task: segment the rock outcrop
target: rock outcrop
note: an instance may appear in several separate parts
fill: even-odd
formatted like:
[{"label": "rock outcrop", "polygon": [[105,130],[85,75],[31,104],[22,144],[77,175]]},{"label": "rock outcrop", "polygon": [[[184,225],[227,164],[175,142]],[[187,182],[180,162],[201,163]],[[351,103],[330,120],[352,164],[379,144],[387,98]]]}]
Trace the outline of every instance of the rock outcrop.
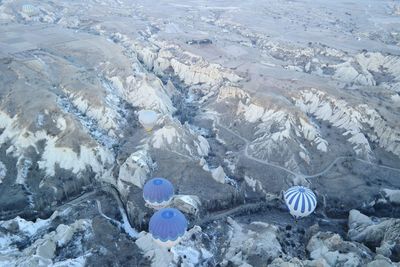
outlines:
[{"label": "rock outcrop", "polygon": [[151,266],[159,267],[176,266],[203,266],[210,262],[213,256],[201,242],[202,230],[199,226],[195,226],[185,233],[178,245],[175,246],[169,250],[165,247],[162,247],[153,240],[150,234],[143,232],[140,233],[139,237],[136,241],[136,243],[143,252],[145,257],[147,257],[151,262]]},{"label": "rock outcrop", "polygon": [[380,254],[397,262],[400,260],[400,219],[388,218],[370,218],[356,210],[350,211],[348,226],[349,226],[348,236],[351,240],[363,243],[375,250],[377,254]]},{"label": "rock outcrop", "polygon": [[282,253],[282,249],[277,237],[277,227],[261,222],[253,222],[247,226],[242,225],[228,217],[227,221],[231,229],[231,238],[228,242],[228,246],[224,258],[222,262],[222,266],[229,266],[229,264],[233,264],[235,266],[256,266],[270,262]]},{"label": "rock outcrop", "polygon": [[149,145],[156,149],[166,149],[184,156],[186,157],[198,159],[200,160],[200,158],[208,155],[210,148],[208,141],[202,136],[196,133],[189,128],[185,125],[183,125],[176,119],[165,117],[163,124],[159,129],[154,130],[150,140]]},{"label": "rock outcrop", "polygon": [[364,104],[352,106],[344,100],[340,100],[333,97],[326,93],[316,89],[301,91],[299,97],[294,98],[296,105],[305,113],[315,115],[319,120],[328,121],[333,126],[344,130],[343,136],[349,136],[348,141],[353,144],[353,149],[359,155],[368,158],[372,157],[371,143],[375,143],[386,150],[400,156],[400,147],[398,143],[400,136],[398,127],[394,125],[389,125],[383,117],[374,109]]},{"label": "rock outcrop", "polygon": [[307,246],[307,250],[310,254],[310,259],[318,259],[323,258],[327,262],[329,266],[360,266],[364,265],[372,260],[372,252],[366,247],[360,244],[354,243],[348,241],[344,241],[338,234],[331,233],[319,232],[311,238]]},{"label": "rock outcrop", "polygon": [[133,185],[137,187],[142,188],[144,185],[149,174],[154,167],[154,163],[151,158],[149,154],[146,150],[138,150],[130,155],[126,160],[121,166],[119,170],[118,180],[118,184],[121,188],[119,189],[122,191],[127,190],[126,186]]},{"label": "rock outcrop", "polygon": [[[37,233],[44,232],[49,225],[59,214],[55,213],[47,220],[38,220],[33,223],[25,220],[18,217],[15,219],[0,223],[0,227],[14,234],[8,235],[1,239],[0,248],[0,265],[9,266],[53,266],[56,251],[65,248],[72,240],[75,233],[88,231],[91,226],[91,220],[78,220],[69,225],[59,224],[56,229],[37,238]],[[58,260],[55,266],[59,266],[71,264],[83,265],[85,262],[85,257],[77,257],[79,258],[68,259],[61,261]],[[26,240],[32,240],[22,249],[18,249],[15,245],[16,242]]]}]

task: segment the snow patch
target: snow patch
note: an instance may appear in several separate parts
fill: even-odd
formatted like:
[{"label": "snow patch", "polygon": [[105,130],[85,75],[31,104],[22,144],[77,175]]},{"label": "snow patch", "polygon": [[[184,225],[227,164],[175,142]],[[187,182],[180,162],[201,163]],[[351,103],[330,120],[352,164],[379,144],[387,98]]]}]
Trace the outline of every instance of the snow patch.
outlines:
[{"label": "snow patch", "polygon": [[182,262],[183,266],[193,266],[193,267],[199,264],[200,255],[201,255],[199,251],[193,248],[180,245],[175,246],[170,249],[174,256],[174,261],[177,262],[182,258]]},{"label": "snow patch", "polygon": [[138,232],[133,228],[129,222],[127,215],[125,211],[122,207],[119,207],[120,212],[122,216],[122,223],[121,225],[125,232],[126,233],[132,238],[135,238],[135,240],[138,236]]},{"label": "snow patch", "polygon": [[3,180],[6,176],[7,172],[6,166],[0,161],[0,184],[1,184]]},{"label": "snow patch", "polygon": [[14,224],[18,225],[18,229],[28,236],[32,236],[38,232],[38,230],[48,227],[52,220],[58,216],[58,212],[56,212],[52,214],[52,215],[49,219],[43,220],[39,218],[34,222],[30,221],[26,221],[25,219],[21,218],[18,216],[15,218],[10,220],[4,221],[0,221],[0,226],[5,228],[7,229],[11,227]]},{"label": "snow patch", "polygon": [[16,184],[19,184],[24,185],[25,183],[25,181],[28,175],[29,168],[31,167],[32,163],[32,161],[28,159],[21,157],[18,159],[17,166],[17,173]]}]

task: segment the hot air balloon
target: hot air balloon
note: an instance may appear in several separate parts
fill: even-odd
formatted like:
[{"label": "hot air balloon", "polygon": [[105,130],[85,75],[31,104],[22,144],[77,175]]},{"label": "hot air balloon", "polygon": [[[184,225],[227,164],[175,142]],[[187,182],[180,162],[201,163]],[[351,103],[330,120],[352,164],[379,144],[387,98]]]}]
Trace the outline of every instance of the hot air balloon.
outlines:
[{"label": "hot air balloon", "polygon": [[145,183],[143,190],[143,197],[148,205],[155,209],[159,209],[165,207],[169,204],[173,197],[174,193],[174,189],[172,184],[167,180],[163,178],[154,178]]},{"label": "hot air balloon", "polygon": [[177,244],[184,235],[187,229],[188,223],[185,217],[179,210],[172,208],[165,208],[156,212],[151,218],[149,224],[149,231],[155,241],[162,246],[167,247],[172,247]]},{"label": "hot air balloon", "polygon": [[28,16],[32,16],[37,15],[39,11],[38,10],[36,7],[30,4],[26,4],[21,7],[21,11],[26,15]]},{"label": "hot air balloon", "polygon": [[297,218],[301,217],[305,217],[311,214],[315,210],[317,203],[316,197],[314,193],[309,189],[305,187],[301,186],[293,186],[287,190],[284,194],[284,198],[291,215]]},{"label": "hot air balloon", "polygon": [[142,110],[138,112],[138,115],[139,121],[145,129],[147,132],[151,131],[156,124],[158,118],[158,114],[155,111],[151,110]]}]

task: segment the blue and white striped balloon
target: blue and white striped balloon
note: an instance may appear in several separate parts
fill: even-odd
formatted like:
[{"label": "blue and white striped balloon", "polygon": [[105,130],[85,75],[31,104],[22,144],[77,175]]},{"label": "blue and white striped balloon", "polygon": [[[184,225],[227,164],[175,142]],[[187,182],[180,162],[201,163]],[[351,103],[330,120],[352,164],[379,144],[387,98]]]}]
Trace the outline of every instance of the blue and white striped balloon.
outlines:
[{"label": "blue and white striped balloon", "polygon": [[305,217],[311,214],[315,209],[317,204],[317,200],[315,194],[309,189],[305,187],[301,186],[293,186],[287,190],[284,194],[284,198],[291,215],[297,217]]}]

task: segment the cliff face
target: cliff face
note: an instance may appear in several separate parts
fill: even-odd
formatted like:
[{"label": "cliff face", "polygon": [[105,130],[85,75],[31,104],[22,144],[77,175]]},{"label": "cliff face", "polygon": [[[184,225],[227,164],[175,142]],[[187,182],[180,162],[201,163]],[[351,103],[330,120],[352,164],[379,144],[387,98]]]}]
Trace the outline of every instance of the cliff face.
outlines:
[{"label": "cliff face", "polygon": [[399,156],[400,151],[398,146],[400,135],[398,125],[391,125],[380,115],[378,111],[364,104],[352,106],[344,100],[336,99],[335,98],[315,89],[300,92],[299,98],[295,99],[296,105],[305,113],[312,115],[321,120],[327,121],[333,126],[344,130],[343,136],[349,136],[348,141],[354,145],[353,147],[356,154],[366,157],[371,156],[371,150],[370,143],[376,143],[382,148]]},{"label": "cliff face", "polygon": [[[398,7],[389,1],[368,0],[366,4],[360,3],[316,1],[312,4],[300,1],[238,1],[206,3],[173,1],[158,2],[123,0],[55,1],[48,0],[28,2],[0,0],[0,60],[0,265],[13,266],[45,265],[50,266],[83,265],[154,266],[258,266],[267,264],[271,266],[389,266],[398,262],[398,199],[400,155],[400,72]],[[151,177],[165,177],[174,184],[176,194],[171,205],[183,211],[188,218],[190,229],[179,244],[168,252],[157,247],[148,233],[148,221],[154,211],[145,205],[142,195],[142,186]],[[318,207],[311,216],[296,223],[289,214],[281,198],[282,191],[295,184],[307,185],[317,194]],[[152,131],[146,132],[138,122],[138,110],[153,109],[160,117]]]}]

